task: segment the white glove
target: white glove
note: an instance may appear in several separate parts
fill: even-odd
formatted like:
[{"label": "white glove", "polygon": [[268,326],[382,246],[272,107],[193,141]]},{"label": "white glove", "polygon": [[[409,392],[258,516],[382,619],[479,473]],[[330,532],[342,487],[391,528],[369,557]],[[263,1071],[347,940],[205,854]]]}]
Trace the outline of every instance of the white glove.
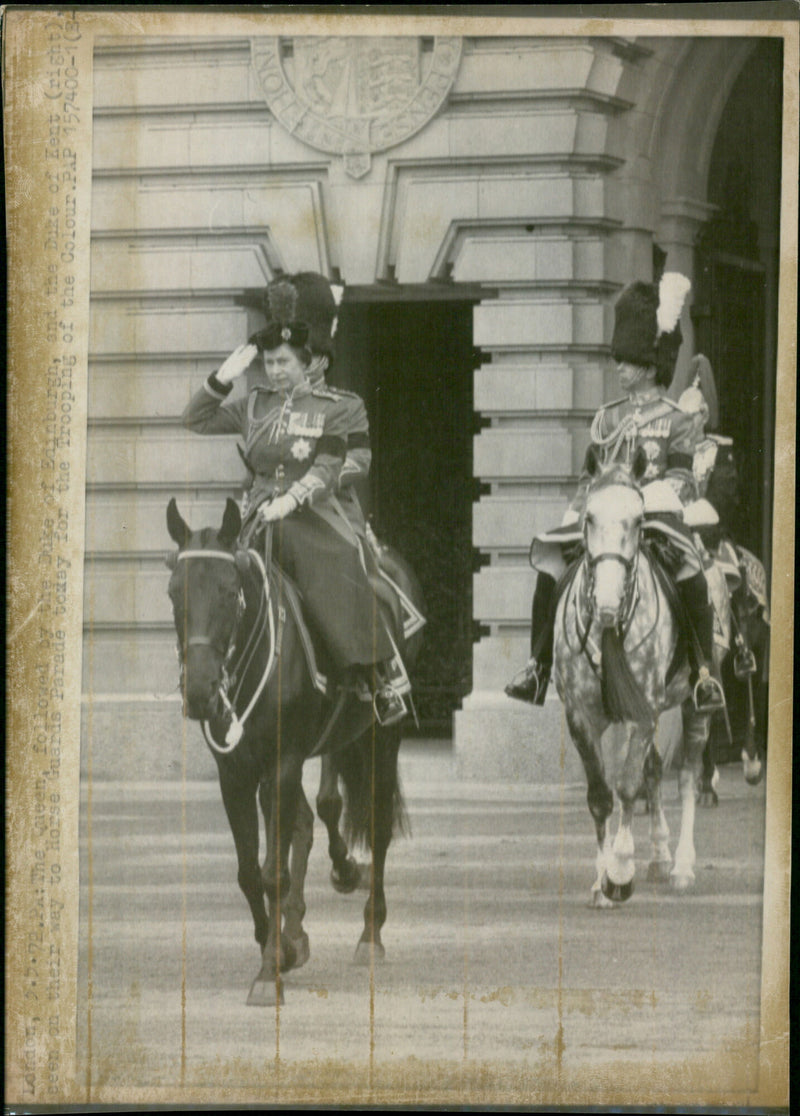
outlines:
[{"label": "white glove", "polygon": [[253,344],[246,343],[239,346],[230,354],[216,374],[216,379],[223,384],[228,384],[240,376],[250,365],[258,353],[257,347]]},{"label": "white glove", "polygon": [[682,504],[669,480],[662,479],[653,481],[642,487],[641,491],[643,496],[645,512],[649,514],[668,513],[680,514],[683,510]]},{"label": "white glove", "polygon": [[296,498],[292,495],[287,493],[261,505],[258,512],[259,518],[265,523],[271,522],[282,519],[289,515],[299,506]]},{"label": "white glove", "polygon": [[715,508],[705,498],[701,498],[685,506],[683,512],[683,516],[685,524],[690,527],[696,527],[716,525],[719,521],[719,517]]}]

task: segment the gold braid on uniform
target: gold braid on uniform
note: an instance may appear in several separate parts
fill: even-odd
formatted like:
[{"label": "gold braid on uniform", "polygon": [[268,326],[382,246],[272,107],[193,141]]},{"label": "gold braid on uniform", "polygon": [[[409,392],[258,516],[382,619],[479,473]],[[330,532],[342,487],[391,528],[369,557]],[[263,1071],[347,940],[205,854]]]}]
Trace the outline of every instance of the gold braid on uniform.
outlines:
[{"label": "gold braid on uniform", "polygon": [[631,414],[626,415],[608,436],[601,435],[602,420],[605,412],[601,410],[594,417],[591,428],[591,439],[594,444],[605,449],[611,447],[607,459],[607,463],[613,462],[619,455],[621,447],[626,439],[633,440],[638,430],[638,426],[635,416]]}]

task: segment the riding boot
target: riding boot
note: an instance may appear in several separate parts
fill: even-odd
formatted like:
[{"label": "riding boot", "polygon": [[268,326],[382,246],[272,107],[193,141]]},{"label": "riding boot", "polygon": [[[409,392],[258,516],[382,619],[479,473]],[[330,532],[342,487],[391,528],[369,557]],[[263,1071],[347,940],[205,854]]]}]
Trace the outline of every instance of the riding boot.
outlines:
[{"label": "riding boot", "polygon": [[701,713],[710,713],[725,707],[725,699],[721,684],[711,673],[713,662],[713,631],[714,615],[704,574],[700,572],[689,579],[678,582],[677,586],[694,635],[689,641],[690,681],[693,687],[693,698],[696,710]]},{"label": "riding boot", "polygon": [[505,688],[506,695],[536,705],[543,705],[549,683],[553,656],[556,580],[548,574],[539,571],[532,604],[531,633],[531,657],[526,665]]}]

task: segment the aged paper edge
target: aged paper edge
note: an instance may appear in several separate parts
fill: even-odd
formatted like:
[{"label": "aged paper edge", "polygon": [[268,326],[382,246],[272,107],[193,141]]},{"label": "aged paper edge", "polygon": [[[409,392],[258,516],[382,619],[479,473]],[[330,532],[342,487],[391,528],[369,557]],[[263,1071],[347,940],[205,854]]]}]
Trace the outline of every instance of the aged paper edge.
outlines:
[{"label": "aged paper edge", "polygon": [[[6,1102],[18,1105],[75,1103],[85,1099],[74,1076],[78,914],[78,821],[85,458],[88,341],[92,51],[95,38],[105,36],[245,34],[264,30],[264,13],[228,14],[205,12],[6,9],[3,19],[9,284],[8,473],[10,558],[7,593],[9,711],[8,725]],[[537,19],[435,16],[375,16],[280,15],[281,34],[375,34],[445,33],[464,35],[780,35],[785,43],[779,335],[776,441],[771,673],[759,1093],[749,1098],[751,1105],[785,1104],[788,1098],[788,1027],[794,564],[794,502],[797,226],[798,24],[749,20]],[[382,1094],[382,1101],[437,1104],[456,1101],[502,1103],[527,1100],[513,1067],[496,1064],[476,1069],[473,1081],[442,1065],[439,1086],[432,1085],[436,1066],[407,1067],[395,1093]],[[56,191],[48,178],[48,45],[75,56],[71,132],[56,139],[52,166],[62,177]],[[203,1091],[108,1089],[91,1100],[121,1103],[204,1103]],[[331,1091],[312,1096],[285,1083],[281,1103],[308,1103],[341,1094],[334,1085],[361,1079],[358,1066],[330,1065]],[[725,1103],[701,1086],[703,1067],[680,1067],[685,1096],[652,1097],[652,1102]],[[577,1081],[552,1101],[567,1103],[589,1099]],[[31,972],[37,965],[43,977],[43,998],[32,997]],[[229,1087],[224,1099],[245,1102],[266,1099]],[[59,220],[55,249],[47,247],[48,220]],[[26,1095],[26,1070],[35,1063],[36,1087]]]}]

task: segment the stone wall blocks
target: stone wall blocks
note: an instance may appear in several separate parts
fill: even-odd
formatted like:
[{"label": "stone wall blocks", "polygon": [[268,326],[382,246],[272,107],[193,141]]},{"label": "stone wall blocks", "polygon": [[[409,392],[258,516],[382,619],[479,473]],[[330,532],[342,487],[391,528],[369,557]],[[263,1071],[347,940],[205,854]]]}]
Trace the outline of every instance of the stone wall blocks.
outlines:
[{"label": "stone wall blocks", "polygon": [[476,306],[474,314],[474,342],[476,346],[491,350],[513,347],[567,347],[571,345],[590,346],[602,345],[604,336],[604,309],[601,303],[586,300],[569,302],[544,299],[533,301],[521,298],[507,301],[484,302]]},{"label": "stone wall blocks", "polygon": [[547,497],[539,495],[536,499],[518,499],[511,497],[485,497],[473,506],[473,545],[485,551],[494,551],[502,549],[523,549],[527,552],[534,535],[560,524],[569,502],[561,497]]},{"label": "stone wall blocks", "polygon": [[137,306],[128,304],[95,302],[91,312],[89,345],[91,356],[175,353],[183,355],[194,352],[230,352],[246,336],[247,316],[245,311],[236,307],[189,305],[178,307]]},{"label": "stone wall blocks", "polygon": [[174,495],[184,518],[194,529],[220,524],[225,505],[224,493],[203,495],[193,491],[178,491],[177,485],[174,491],[143,491],[115,493],[93,492],[87,501],[86,514],[86,546],[89,553],[114,553],[123,556],[132,552],[162,554],[174,547],[166,529],[166,510],[169,499]]},{"label": "stone wall blocks", "polygon": [[573,373],[569,365],[565,364],[540,366],[522,364],[505,366],[483,365],[474,373],[474,400],[475,410],[482,413],[499,413],[557,411],[569,410],[574,404]]},{"label": "stone wall blocks", "polygon": [[474,438],[474,474],[484,480],[517,478],[523,480],[531,477],[554,478],[564,478],[575,474],[572,434],[568,431],[550,432],[507,430],[485,430]]},{"label": "stone wall blocks", "polygon": [[536,572],[528,566],[512,567],[490,567],[483,568],[473,579],[473,614],[475,619],[485,623],[509,621],[529,621],[532,596],[536,580]]},{"label": "stone wall blocks", "polygon": [[152,432],[142,435],[119,432],[111,433],[90,431],[87,446],[87,484],[139,485],[158,484],[170,477],[180,478],[181,485],[192,484],[199,487],[204,484],[230,482],[232,489],[241,487],[244,471],[235,447],[235,438],[228,436],[200,437],[189,432],[171,430],[156,434]]},{"label": "stone wall blocks", "polygon": [[[165,590],[163,596],[166,620],[171,629],[153,633],[140,631],[135,636],[130,630],[122,632],[93,630],[90,622],[86,625],[83,641],[83,691],[94,694],[112,693],[127,694],[132,691],[131,680],[136,679],[136,692],[153,694],[161,697],[178,692],[179,670],[176,652],[176,635],[172,627],[171,611]],[[176,740],[176,749],[180,747],[180,736]]]}]

